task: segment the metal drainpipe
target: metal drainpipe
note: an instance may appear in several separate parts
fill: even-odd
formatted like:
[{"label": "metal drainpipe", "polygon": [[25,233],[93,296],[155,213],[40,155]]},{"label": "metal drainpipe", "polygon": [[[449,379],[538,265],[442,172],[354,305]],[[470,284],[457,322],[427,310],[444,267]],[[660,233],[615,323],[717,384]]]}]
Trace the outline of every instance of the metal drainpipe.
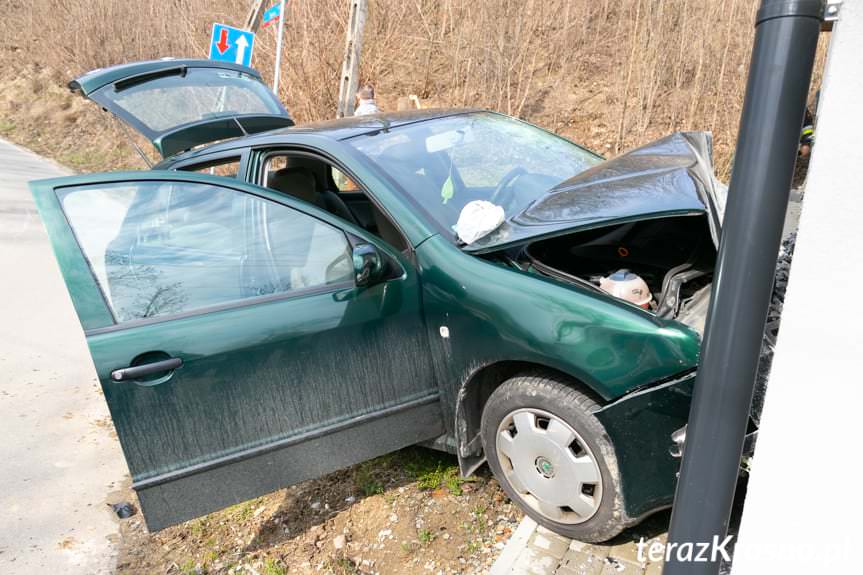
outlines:
[{"label": "metal drainpipe", "polygon": [[734,495],[760,351],[803,118],[824,7],[823,0],[763,0],[757,14],[754,46],[716,267],[699,368],[690,413],[685,449],[675,497],[668,539],[670,556],[663,570],[664,575],[717,574],[720,557],[704,562],[686,562],[685,550],[678,556],[682,544],[695,543],[691,557],[696,557],[699,542],[724,541]]}]

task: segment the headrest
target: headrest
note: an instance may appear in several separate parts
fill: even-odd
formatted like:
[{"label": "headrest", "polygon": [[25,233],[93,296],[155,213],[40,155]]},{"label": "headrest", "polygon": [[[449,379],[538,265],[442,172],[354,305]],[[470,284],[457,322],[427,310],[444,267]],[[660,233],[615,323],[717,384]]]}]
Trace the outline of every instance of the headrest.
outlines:
[{"label": "headrest", "polygon": [[317,199],[317,194],[314,176],[306,169],[301,167],[288,167],[273,172],[269,175],[267,185],[270,188],[298,198],[311,203],[316,203]]}]

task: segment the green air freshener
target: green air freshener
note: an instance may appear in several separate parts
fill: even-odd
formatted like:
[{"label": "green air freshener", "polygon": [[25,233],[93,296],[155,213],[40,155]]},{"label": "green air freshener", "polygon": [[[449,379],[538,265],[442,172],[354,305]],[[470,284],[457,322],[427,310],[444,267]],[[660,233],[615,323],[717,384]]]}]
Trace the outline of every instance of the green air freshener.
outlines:
[{"label": "green air freshener", "polygon": [[441,191],[442,203],[445,204],[454,196],[454,187],[453,182],[451,177],[448,177],[442,186]]}]

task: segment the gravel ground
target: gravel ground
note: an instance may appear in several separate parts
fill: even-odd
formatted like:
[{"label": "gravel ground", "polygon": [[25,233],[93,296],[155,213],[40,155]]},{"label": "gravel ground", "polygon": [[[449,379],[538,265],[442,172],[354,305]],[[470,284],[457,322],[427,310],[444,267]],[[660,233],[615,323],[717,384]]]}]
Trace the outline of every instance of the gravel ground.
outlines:
[{"label": "gravel ground", "polygon": [[245,573],[263,575],[322,573],[342,574],[375,573],[380,575],[410,573],[453,574],[485,574],[523,515],[509,502],[495,480],[486,473],[466,481],[458,478],[454,457],[415,446],[372,461],[253,500],[154,534],[146,532],[140,513],[124,521],[118,572],[126,574],[214,574]]}]

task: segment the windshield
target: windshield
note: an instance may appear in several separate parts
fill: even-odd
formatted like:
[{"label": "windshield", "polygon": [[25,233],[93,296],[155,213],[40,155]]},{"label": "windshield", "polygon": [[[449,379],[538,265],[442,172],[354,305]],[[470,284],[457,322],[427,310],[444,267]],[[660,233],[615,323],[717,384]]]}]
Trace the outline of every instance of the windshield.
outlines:
[{"label": "windshield", "polygon": [[255,77],[236,70],[216,68],[178,68],[139,82],[131,81],[124,86],[122,82],[106,86],[90,95],[92,99],[123,116],[149,137],[190,123],[212,118],[250,114],[287,115],[269,89]]},{"label": "windshield", "polygon": [[355,137],[347,141],[374,161],[386,172],[444,228],[452,229],[465,205],[474,200],[485,200],[503,207],[506,219],[514,216],[558,184],[602,161],[600,157],[566,140],[524,122],[493,113],[477,113],[456,116],[412,124],[367,136]]}]

